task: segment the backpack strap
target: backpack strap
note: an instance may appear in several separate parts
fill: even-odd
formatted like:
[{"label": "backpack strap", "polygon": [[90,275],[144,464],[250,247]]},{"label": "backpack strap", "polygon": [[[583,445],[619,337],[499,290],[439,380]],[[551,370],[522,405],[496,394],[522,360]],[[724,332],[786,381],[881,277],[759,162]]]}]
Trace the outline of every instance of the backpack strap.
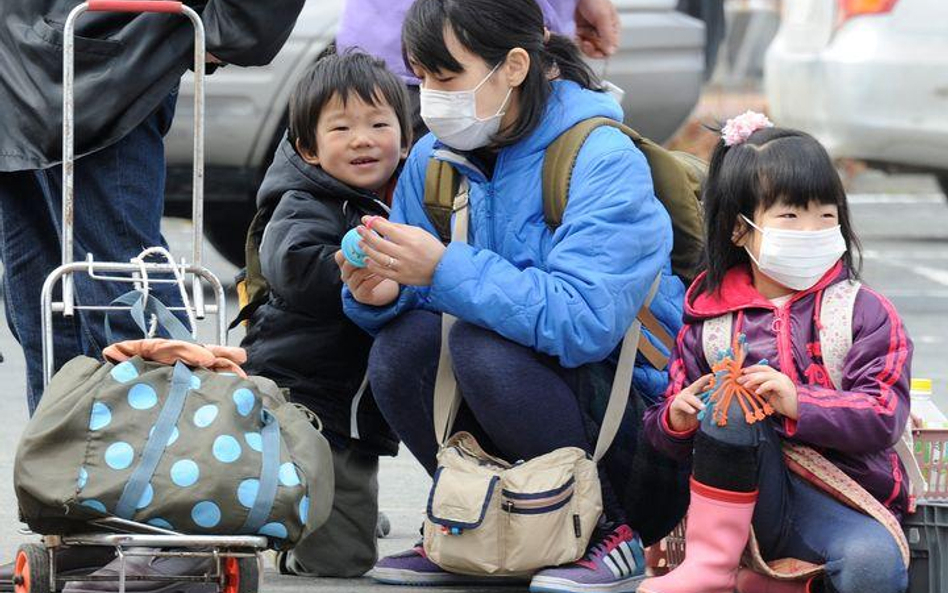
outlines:
[{"label": "backpack strap", "polygon": [[[844,281],[832,285],[824,290],[821,304],[819,336],[821,353],[824,365],[832,383],[836,389],[842,389],[842,381],[845,359],[853,343],[852,321],[856,298],[861,288],[861,283],[853,281]],[[900,438],[893,447],[905,467],[909,479],[910,493],[913,497],[926,492],[928,486],[914,453],[914,440],[910,417]]]},{"label": "backpack strap", "polygon": [[275,209],[275,204],[259,208],[253,218],[248,229],[245,244],[245,267],[237,278],[238,301],[240,309],[237,315],[228,328],[232,329],[242,322],[248,321],[257,308],[266,302],[269,292],[269,286],[262,272],[260,261],[259,250],[264,231]]},{"label": "backpack strap", "polygon": [[819,337],[821,354],[825,368],[833,385],[840,390],[846,356],[852,346],[852,318],[856,297],[862,285],[858,282],[842,281],[831,285],[823,291],[821,303]]},{"label": "backpack strap", "polygon": [[424,192],[424,208],[429,219],[434,226],[442,242],[446,244],[451,241],[451,219],[455,197],[459,192],[460,177],[454,167],[450,163],[431,157],[428,162],[426,170]]},{"label": "backpack strap", "polygon": [[709,368],[716,364],[723,354],[731,347],[733,340],[733,313],[727,313],[720,316],[704,320],[702,327],[702,344],[703,352]]}]

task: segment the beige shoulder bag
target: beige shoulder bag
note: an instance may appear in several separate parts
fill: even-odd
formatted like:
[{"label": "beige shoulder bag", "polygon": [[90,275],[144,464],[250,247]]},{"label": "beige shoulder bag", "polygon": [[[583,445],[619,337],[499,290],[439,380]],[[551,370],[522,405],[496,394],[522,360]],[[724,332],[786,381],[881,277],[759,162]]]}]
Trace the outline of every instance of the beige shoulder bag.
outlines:
[{"label": "beige shoulder bag", "polygon": [[[597,463],[605,454],[617,433],[628,401],[642,322],[637,318],[625,335],[616,374],[593,458],[589,459],[585,451],[575,447],[564,447],[527,461],[513,464],[485,453],[471,434],[460,432],[448,439],[461,401],[452,368],[448,337],[456,318],[443,313],[441,349],[434,395],[435,433],[441,446],[427,506],[424,530],[424,548],[429,558],[444,569],[463,574],[484,575],[509,575],[528,574],[545,567],[569,563],[582,557],[603,509]],[[468,234],[468,183],[464,179],[454,203],[455,217],[452,240],[466,242]],[[652,286],[643,309],[647,308],[657,291],[660,275]]]}]

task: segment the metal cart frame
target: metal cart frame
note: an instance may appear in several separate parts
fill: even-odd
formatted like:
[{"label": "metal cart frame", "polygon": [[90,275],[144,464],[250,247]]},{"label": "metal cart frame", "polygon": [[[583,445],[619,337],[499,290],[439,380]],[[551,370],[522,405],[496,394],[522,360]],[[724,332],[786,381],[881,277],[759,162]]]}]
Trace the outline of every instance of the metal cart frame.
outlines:
[{"label": "metal cart frame", "polygon": [[[203,24],[197,12],[176,0],[88,0],[71,10],[64,26],[63,63],[63,159],[62,264],[47,277],[41,293],[41,321],[44,389],[54,373],[53,314],[59,313],[68,318],[78,310],[107,311],[128,311],[131,307],[96,304],[78,304],[75,298],[74,274],[85,273],[93,280],[132,284],[147,291],[148,284],[175,283],[182,288],[184,305],[169,308],[173,311],[185,311],[192,322],[192,336],[196,337],[197,330],[194,320],[203,319],[210,313],[216,317],[218,343],[225,344],[227,338],[225,293],[221,282],[203,263],[204,106],[205,36]],[[124,262],[98,262],[90,253],[85,261],[74,262],[74,110],[74,41],[75,23],[84,12],[162,13],[181,14],[189,18],[194,27],[194,154],[191,261],[157,263],[143,260]],[[192,536],[116,517],[109,517],[90,522],[90,532],[74,535],[43,535],[42,544],[21,545],[15,560],[14,586],[17,593],[56,593],[68,581],[117,581],[119,593],[125,593],[126,582],[136,580],[172,582],[187,581],[217,583],[220,591],[227,593],[251,593],[258,589],[262,550],[267,547],[267,538],[260,536]],[[114,547],[120,563],[118,576],[58,575],[56,565],[56,550],[80,546]],[[131,576],[126,574],[126,557],[141,555],[213,558],[212,569],[202,575],[162,576]],[[202,282],[209,284],[213,293],[213,303],[205,304]],[[53,301],[54,288],[61,282],[61,301]],[[184,277],[191,275],[191,291],[188,300]]]}]

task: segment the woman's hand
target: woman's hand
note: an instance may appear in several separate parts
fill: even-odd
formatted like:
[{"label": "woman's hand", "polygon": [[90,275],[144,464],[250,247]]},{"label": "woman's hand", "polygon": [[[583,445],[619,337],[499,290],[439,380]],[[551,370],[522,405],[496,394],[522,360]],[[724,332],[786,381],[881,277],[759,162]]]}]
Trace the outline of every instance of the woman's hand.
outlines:
[{"label": "woman's hand", "polygon": [[738,379],[738,383],[762,396],[766,397],[773,408],[782,415],[795,420],[799,418],[798,405],[798,395],[796,387],[792,380],[786,375],[767,365],[755,365],[742,369],[743,376]]},{"label": "woman's hand", "polygon": [[363,226],[358,227],[358,232],[362,240],[358,245],[367,255],[367,269],[370,273],[403,285],[418,286],[427,286],[431,284],[434,272],[445,251],[445,247],[438,238],[421,228],[403,224],[393,223],[381,217],[363,217]]},{"label": "woman's hand", "polygon": [[335,260],[341,271],[341,279],[346,283],[356,300],[361,303],[374,306],[385,306],[395,301],[398,297],[400,290],[398,283],[372,273],[368,269],[355,267],[346,259],[341,250],[335,253]]},{"label": "woman's hand", "polygon": [[713,374],[706,374],[676,395],[669,407],[668,416],[670,427],[677,432],[688,432],[697,428],[700,423],[697,416],[706,406],[698,396],[709,388]]}]

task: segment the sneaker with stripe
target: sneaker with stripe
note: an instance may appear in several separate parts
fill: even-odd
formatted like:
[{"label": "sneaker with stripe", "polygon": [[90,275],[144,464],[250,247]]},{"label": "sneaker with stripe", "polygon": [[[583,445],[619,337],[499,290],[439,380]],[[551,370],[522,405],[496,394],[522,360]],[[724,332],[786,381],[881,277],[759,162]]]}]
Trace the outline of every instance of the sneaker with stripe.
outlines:
[{"label": "sneaker with stripe", "polygon": [[611,532],[601,533],[599,539],[593,542],[584,558],[572,564],[542,570],[533,577],[529,589],[531,593],[633,593],[644,577],[645,569],[644,551],[639,538],[627,525],[623,524],[614,528]]}]

